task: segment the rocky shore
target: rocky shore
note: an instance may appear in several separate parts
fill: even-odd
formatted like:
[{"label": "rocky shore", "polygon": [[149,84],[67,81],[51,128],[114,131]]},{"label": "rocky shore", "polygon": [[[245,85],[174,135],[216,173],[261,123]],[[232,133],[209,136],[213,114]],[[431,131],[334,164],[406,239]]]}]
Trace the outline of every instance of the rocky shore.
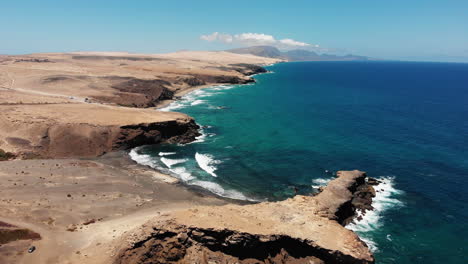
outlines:
[{"label": "rocky shore", "polygon": [[[184,52],[182,53],[155,55],[108,53],[37,54],[18,56],[5,56],[0,59],[0,110],[3,114],[0,118],[0,148],[16,157],[33,158],[95,157],[111,151],[126,149],[141,145],[154,144],[162,142],[185,143],[192,141],[198,135],[197,126],[191,118],[182,114],[158,112],[147,108],[156,106],[177,99],[177,95],[186,91],[217,84],[242,84],[255,81],[249,75],[266,71],[263,67],[255,65],[272,63],[279,60],[249,56],[241,56],[223,52],[217,53]],[[209,57],[215,55],[216,61]]]},{"label": "rocky shore", "polygon": [[360,171],[339,171],[336,179],[332,181],[316,196],[298,196],[284,201],[272,203],[267,202],[251,205],[228,205],[220,207],[203,207],[169,213],[149,222],[142,228],[126,237],[123,241],[130,241],[119,250],[113,263],[119,264],[124,263],[374,263],[374,259],[367,246],[351,231],[343,227],[346,219],[352,219],[357,209],[363,209],[360,203],[352,202],[367,196],[365,203],[371,203],[373,188],[366,183],[366,174]]},{"label": "rocky shore", "polygon": [[[278,62],[278,60],[223,52],[182,52],[171,54],[153,55],[109,53],[39,54],[23,56],[5,56],[0,59],[0,146],[3,161],[0,164],[0,186],[2,190],[0,226],[0,263],[151,263],[374,263],[374,258],[364,242],[355,234],[343,227],[355,218],[357,210],[370,210],[374,190],[362,171],[343,171],[315,196],[297,196],[284,201],[242,205],[231,201],[189,190],[170,177],[132,162],[121,151],[143,145],[162,143],[189,143],[199,136],[198,127],[192,118],[181,113],[161,112],[149,108],[175,99],[184,92],[216,84],[241,84],[255,81],[249,76],[267,71],[260,65]],[[34,252],[26,253],[34,243]]]}]

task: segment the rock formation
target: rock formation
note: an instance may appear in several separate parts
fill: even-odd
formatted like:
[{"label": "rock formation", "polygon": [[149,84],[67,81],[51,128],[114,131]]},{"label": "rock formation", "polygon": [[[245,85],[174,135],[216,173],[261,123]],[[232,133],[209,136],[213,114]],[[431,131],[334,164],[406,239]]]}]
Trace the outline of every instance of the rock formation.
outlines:
[{"label": "rock formation", "polygon": [[[343,227],[344,223],[355,215],[358,203],[352,203],[355,199],[362,196],[367,190],[372,194],[372,187],[367,185],[365,173],[360,171],[339,171],[337,179],[333,180],[316,196],[299,196],[280,202],[267,202],[250,205],[228,205],[220,207],[202,207],[170,213],[149,222],[144,227],[127,237],[127,242],[119,251],[114,261],[115,264],[130,263],[269,263],[373,263],[374,259],[366,244],[353,232]],[[372,195],[363,195],[371,200]]]}]

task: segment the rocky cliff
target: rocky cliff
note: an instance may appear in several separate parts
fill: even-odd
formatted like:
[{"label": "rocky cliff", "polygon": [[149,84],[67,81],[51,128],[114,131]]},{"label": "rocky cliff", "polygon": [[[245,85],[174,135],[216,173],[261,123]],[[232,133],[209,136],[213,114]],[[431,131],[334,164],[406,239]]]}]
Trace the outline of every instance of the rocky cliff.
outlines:
[{"label": "rocky cliff", "polygon": [[[373,188],[366,183],[366,174],[360,171],[340,171],[337,179],[331,181],[317,196],[299,196],[280,202],[267,202],[250,205],[230,205],[219,207],[202,207],[166,214],[151,221],[134,233],[126,237],[125,242],[118,252],[114,260],[114,264],[131,263],[270,263],[374,263],[374,259],[366,244],[353,232],[343,227],[346,221],[353,218],[357,209],[363,209],[362,204],[371,203]],[[366,197],[367,201],[352,202],[356,199]]]}]

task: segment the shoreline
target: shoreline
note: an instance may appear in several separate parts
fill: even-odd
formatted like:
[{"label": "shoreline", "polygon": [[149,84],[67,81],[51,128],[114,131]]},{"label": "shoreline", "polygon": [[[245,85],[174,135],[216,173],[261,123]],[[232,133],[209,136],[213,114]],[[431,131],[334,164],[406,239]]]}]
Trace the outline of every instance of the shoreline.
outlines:
[{"label": "shoreline", "polygon": [[[175,180],[186,186],[186,187],[198,192],[204,192],[219,198],[242,203],[247,204],[259,203],[261,201],[249,199],[250,198],[240,199],[232,198],[215,193],[201,186],[187,183],[180,177],[176,177],[165,173],[160,170],[149,165],[140,163],[131,156],[131,151],[138,151],[137,148],[146,147],[143,145],[131,149],[128,153],[128,157],[136,163],[143,166],[155,171],[159,174],[169,179]],[[253,77],[258,75],[274,73],[265,69],[267,72],[256,73],[246,76],[252,78],[253,82],[249,83],[241,84],[231,84],[227,83],[215,84],[210,84],[197,86],[177,92],[173,95],[178,99],[167,100],[159,103],[154,109],[160,111],[165,111],[161,109],[163,109],[170,106],[173,103],[183,100],[183,97],[193,92],[206,89],[215,88],[218,86],[230,86],[251,85],[256,83],[256,81]],[[189,144],[197,141],[197,138],[204,135],[199,135],[193,142],[189,142]],[[240,190],[234,190],[236,191],[242,193]],[[271,66],[275,64],[271,64],[266,66]],[[202,130],[200,127],[198,131]],[[136,153],[137,156],[141,154]],[[171,110],[168,111],[172,112]]]},{"label": "shoreline", "polygon": [[[0,246],[0,263],[59,263],[63,260],[75,257],[75,252],[85,245],[108,242],[142,225],[147,221],[164,213],[202,205],[209,206],[218,206],[228,204],[246,204],[241,202],[217,196],[206,191],[198,190],[172,180],[172,176],[162,174],[149,167],[138,164],[130,159],[127,152],[117,151],[96,158],[70,159],[19,160],[0,162],[0,185],[3,189],[2,194],[10,199],[0,199],[0,221],[39,233],[42,239],[35,241],[21,239]],[[27,249],[32,245],[38,247],[34,254],[28,254]],[[17,255],[12,255],[8,252],[17,252]],[[116,234],[112,229],[119,230]],[[23,175],[20,180],[17,175]]]},{"label": "shoreline", "polygon": [[[0,67],[4,68],[13,81],[9,91],[2,95],[5,118],[1,119],[2,125],[0,147],[18,153],[29,151],[35,155],[18,157],[29,159],[0,162],[0,187],[5,198],[0,199],[0,215],[7,215],[1,219],[0,231],[9,234],[14,240],[0,247],[0,263],[125,263],[127,257],[138,257],[143,251],[132,253],[136,244],[145,243],[147,235],[138,232],[152,226],[151,230],[169,231],[169,238],[175,233],[182,247],[196,246],[208,255],[212,244],[233,245],[238,251],[250,243],[273,243],[287,254],[291,247],[276,239],[291,241],[298,247],[321,253],[317,255],[307,255],[308,260],[351,260],[356,263],[373,263],[373,256],[364,243],[351,231],[344,228],[344,220],[354,217],[354,204],[349,203],[358,193],[353,186],[363,187],[368,200],[371,192],[365,181],[365,173],[358,171],[345,171],[340,179],[333,181],[334,185],[314,197],[299,196],[280,202],[263,202],[255,203],[222,197],[202,187],[190,186],[160,171],[137,163],[130,158],[126,150],[139,146],[166,143],[191,143],[200,135],[195,121],[185,114],[141,109],[155,103],[157,110],[194,91],[224,85],[244,85],[255,81],[252,75],[269,72],[259,66],[260,62],[277,60],[221,53],[215,62],[180,58],[187,55],[205,58],[203,51],[143,59],[136,57],[118,57],[101,54],[91,56],[78,54],[30,55],[48,57],[44,60],[7,58]],[[24,228],[39,233],[41,240],[18,236],[14,228]],[[46,71],[34,72],[54,66],[58,69],[65,65],[71,71],[52,76]],[[69,73],[84,68],[103,75],[79,75]],[[161,256],[164,264],[172,257],[165,250]],[[337,242],[332,237],[337,231],[346,238]],[[215,253],[216,257],[228,261],[233,257]],[[22,124],[26,127],[19,133],[11,133]],[[191,253],[184,251],[176,254],[192,257]],[[72,102],[77,98],[87,98],[81,103]],[[184,236],[189,236],[192,242],[185,244]],[[35,246],[33,254],[27,253],[31,245]],[[281,213],[277,214],[276,205],[281,206]],[[274,257],[289,257],[282,253]],[[345,196],[334,194],[336,189]],[[342,246],[351,241],[352,247]],[[214,232],[213,237],[203,232]],[[36,159],[43,156],[50,159]],[[304,208],[311,213],[304,214]]]}]

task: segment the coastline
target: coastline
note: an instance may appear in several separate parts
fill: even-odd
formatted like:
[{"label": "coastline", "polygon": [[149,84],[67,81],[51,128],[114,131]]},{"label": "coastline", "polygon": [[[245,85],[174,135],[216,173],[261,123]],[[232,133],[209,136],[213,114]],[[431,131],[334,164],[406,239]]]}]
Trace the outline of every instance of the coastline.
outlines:
[{"label": "coastline", "polygon": [[[0,202],[1,222],[38,232],[42,239],[34,241],[20,239],[0,246],[0,260],[5,263],[59,263],[71,257],[85,245],[108,242],[141,225],[148,220],[166,212],[184,209],[202,205],[217,206],[228,204],[242,204],[237,201],[221,198],[208,192],[188,187],[175,181],[172,176],[165,175],[132,161],[126,152],[121,151],[107,154],[96,158],[84,159],[17,160],[0,163],[0,184],[4,198]],[[27,254],[27,249],[32,244],[38,248],[35,254]],[[8,252],[19,252],[13,256]],[[22,176],[19,180],[18,175]]]},{"label": "coastline", "polygon": [[[187,187],[200,192],[205,192],[220,198],[230,200],[247,204],[251,203],[255,203],[262,202],[257,200],[253,200],[244,196],[241,192],[239,192],[243,198],[241,199],[240,197],[236,198],[231,197],[217,193],[202,186],[188,183],[184,181],[183,177],[173,176],[164,172],[156,167],[147,164],[139,163],[137,155],[138,148],[145,147],[144,145],[131,149],[129,153],[129,157],[135,162],[143,166],[146,166],[151,169],[162,175],[169,180],[170,179],[178,181]],[[164,108],[168,107],[172,104],[179,101],[184,99],[183,97],[188,95],[196,91],[201,90],[213,88],[220,86],[228,86],[249,85],[253,84],[257,81],[253,77],[257,75],[265,74],[269,74],[274,73],[265,69],[265,72],[254,73],[246,76],[251,78],[253,81],[248,83],[242,84],[214,84],[195,86],[189,89],[186,89],[175,93],[173,97],[177,99],[167,100],[159,103],[154,109],[161,111],[165,111]],[[192,143],[196,142],[199,138],[205,136],[202,134],[196,138]],[[271,66],[275,64],[270,64],[266,66]],[[132,155],[133,150],[136,152]],[[168,110],[172,112],[172,109]],[[235,190],[236,192],[239,190]]]},{"label": "coastline", "polygon": [[[250,235],[227,239],[238,246],[253,240],[263,243],[265,239],[273,243],[279,238],[293,241],[299,246],[320,254],[307,257],[311,260],[332,259],[337,261],[350,260],[356,263],[373,263],[373,256],[364,243],[351,231],[344,228],[341,218],[354,217],[354,207],[347,204],[356,195],[351,186],[364,185],[365,173],[357,171],[343,173],[344,177],[336,186],[347,198],[337,197],[330,192],[323,192],[322,196],[331,195],[330,199],[300,196],[278,203],[255,203],[222,198],[203,189],[182,184],[171,176],[131,161],[126,150],[148,144],[193,142],[199,135],[194,119],[184,114],[141,109],[155,103],[158,108],[176,101],[164,99],[181,97],[197,90],[223,85],[239,85],[253,82],[252,75],[266,70],[258,66],[263,59],[248,57],[253,64],[242,63],[247,57],[221,53],[228,58],[225,67],[209,62],[211,67],[205,75],[187,68],[180,68],[158,79],[139,71],[133,73],[135,77],[129,77],[127,63],[166,63],[164,56],[142,60],[138,57],[93,56],[61,54],[51,56],[53,63],[63,63],[71,67],[77,67],[77,61],[85,61],[105,72],[115,74],[116,66],[122,67],[119,73],[126,76],[53,75],[25,77],[31,70],[17,71],[16,63],[25,63],[48,69],[49,60],[8,60],[1,66],[13,72],[21,81],[11,82],[8,93],[2,94],[7,118],[0,119],[3,125],[0,136],[5,139],[0,146],[23,160],[11,160],[0,163],[0,185],[6,194],[0,202],[1,219],[0,231],[11,235],[12,241],[0,247],[0,261],[19,263],[116,263],[127,258],[126,252],[136,245],[129,245],[128,241],[144,241],[147,234],[139,234],[137,230],[146,229],[148,223],[158,221],[172,233],[181,231],[180,236],[185,236],[184,226],[192,224],[204,232],[221,228],[236,236],[240,233]],[[16,236],[16,228],[26,228],[40,234],[40,240]],[[52,93],[64,83],[72,83],[70,90],[59,95]],[[343,233],[344,241],[331,242],[331,234],[335,232]],[[97,95],[95,83],[114,89]],[[296,221],[283,225],[286,215],[294,215]],[[273,204],[284,207],[281,216],[276,215]],[[204,251],[207,244],[194,235],[194,241],[203,242],[199,245]],[[171,221],[178,215],[176,230],[172,230]],[[38,248],[33,254],[26,253],[32,244]],[[304,228],[304,235],[298,235],[294,227]],[[344,216],[339,210],[345,203],[348,209]],[[303,209],[308,206],[311,214],[302,214]],[[286,244],[278,243],[286,251],[291,250]],[[25,128],[18,132],[11,133],[23,124]],[[198,65],[198,71],[205,71],[204,65]],[[260,227],[274,223],[271,229]],[[221,216],[210,217],[226,210]],[[327,229],[322,228],[322,224],[333,227]],[[351,249],[345,246],[349,242],[353,245]],[[23,89],[21,85],[28,85],[30,89]],[[185,66],[185,60],[176,61]],[[224,255],[218,255],[223,259],[230,259]],[[81,90],[83,82],[88,86]],[[46,91],[37,91],[37,86]],[[84,102],[75,102],[85,97]],[[302,222],[312,224],[303,226]],[[190,62],[197,64],[199,60]]]}]

